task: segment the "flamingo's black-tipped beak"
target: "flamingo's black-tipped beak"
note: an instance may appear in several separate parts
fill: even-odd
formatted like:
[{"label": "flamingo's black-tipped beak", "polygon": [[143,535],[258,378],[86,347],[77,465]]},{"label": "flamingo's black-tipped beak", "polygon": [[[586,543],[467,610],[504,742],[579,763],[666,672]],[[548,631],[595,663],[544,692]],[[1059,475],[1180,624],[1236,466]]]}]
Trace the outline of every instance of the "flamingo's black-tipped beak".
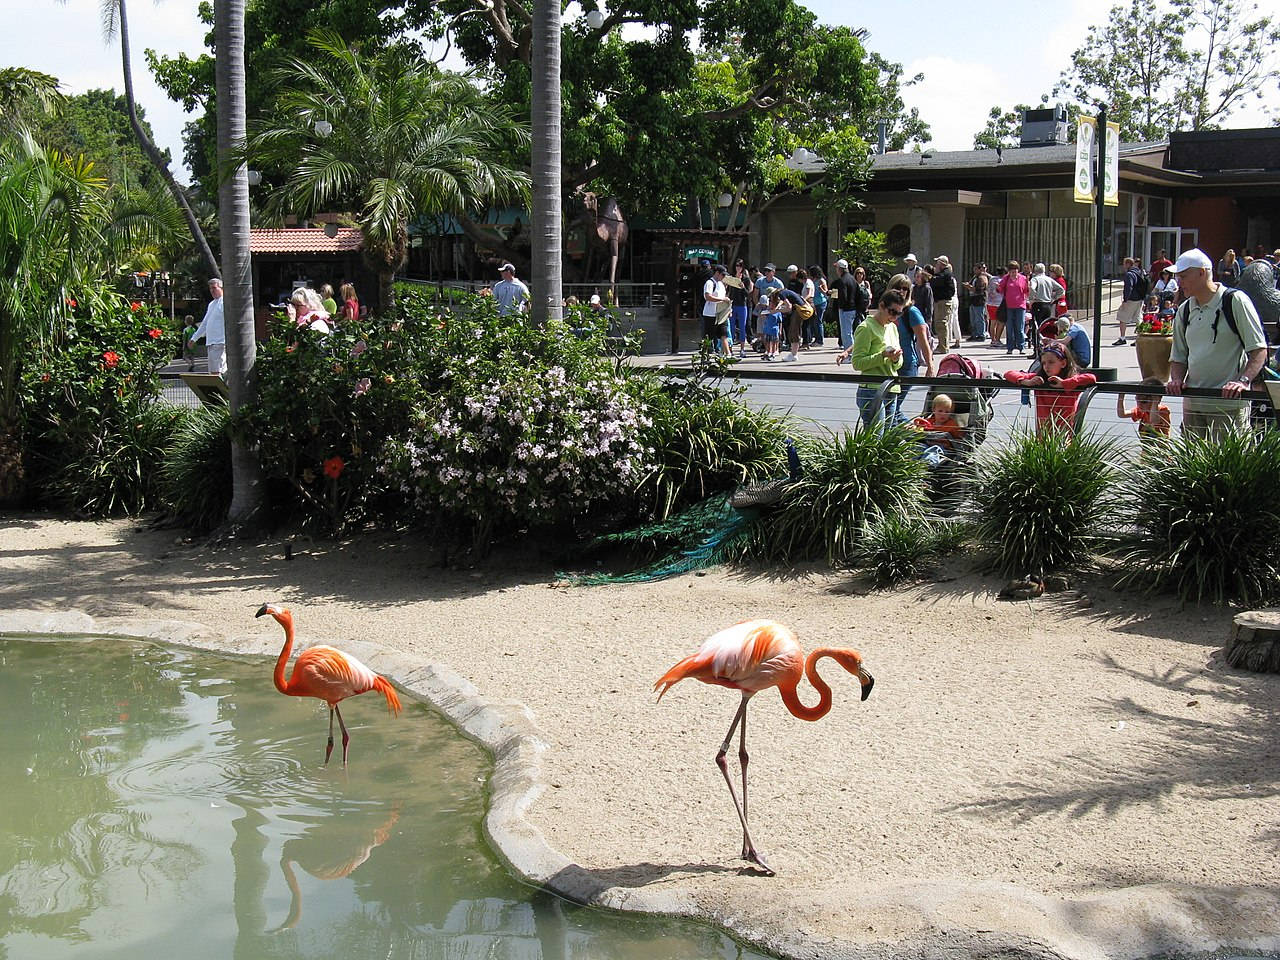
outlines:
[{"label": "flamingo's black-tipped beak", "polygon": [[862,675],[862,682],[861,701],[865,701],[871,693],[875,682],[873,676],[865,672]]},{"label": "flamingo's black-tipped beak", "polygon": [[269,604],[263,604],[261,608],[260,608],[255,615],[255,619],[265,615],[266,615],[270,612],[269,608]]}]

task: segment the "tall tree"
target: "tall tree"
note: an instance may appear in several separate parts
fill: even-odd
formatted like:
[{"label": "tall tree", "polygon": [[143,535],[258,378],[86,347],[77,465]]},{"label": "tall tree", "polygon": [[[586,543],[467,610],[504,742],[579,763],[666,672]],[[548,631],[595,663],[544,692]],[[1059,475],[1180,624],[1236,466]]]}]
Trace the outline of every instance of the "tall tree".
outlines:
[{"label": "tall tree", "polygon": [[1031,105],[1020,103],[1007,111],[997,105],[991,108],[985,128],[974,136],[973,145],[975,149],[983,149],[1010,148],[1018,146],[1020,141],[1022,117],[1024,111],[1032,109]]},{"label": "tall tree", "polygon": [[484,97],[468,76],[441,71],[408,46],[397,46],[369,55],[349,46],[331,30],[310,35],[311,56],[289,60],[276,76],[279,91],[272,115],[256,128],[248,151],[256,160],[287,170],[283,184],[273,192],[268,210],[308,215],[326,207],[354,210],[363,235],[366,259],[378,274],[380,306],[385,310],[394,305],[393,277],[406,261],[409,222],[419,214],[477,212],[485,203],[527,202],[529,175],[508,165],[508,158],[528,149],[528,129],[515,121],[511,110]]},{"label": "tall tree", "polygon": [[1261,15],[1254,0],[1183,0],[1170,5],[1151,0],[1132,0],[1112,7],[1106,25],[1091,27],[1083,45],[1072,54],[1071,64],[1055,87],[1055,94],[1068,93],[1078,104],[1109,103],[1109,117],[1120,124],[1122,140],[1160,140],[1172,131],[1212,129],[1221,125],[1250,97],[1258,97],[1280,77],[1277,44],[1280,32],[1270,16]]},{"label": "tall tree", "polygon": [[539,325],[561,317],[563,248],[562,237],[563,205],[561,195],[561,11],[559,0],[535,0],[532,30],[532,122],[533,224],[532,320]]},{"label": "tall tree", "polygon": [[[253,401],[256,351],[250,247],[250,216],[247,169],[243,161],[246,133],[244,53],[244,0],[215,0],[217,118],[218,126],[219,213],[224,293],[224,311],[231,410],[234,414]],[[247,438],[237,434],[232,441],[232,499],[228,520],[233,528],[251,525],[259,518],[264,500],[264,481],[260,463]]]},{"label": "tall tree", "polygon": [[64,97],[59,91],[59,81],[53,76],[21,67],[7,67],[0,70],[0,122],[9,128],[23,122],[29,113],[53,113],[61,106]]}]

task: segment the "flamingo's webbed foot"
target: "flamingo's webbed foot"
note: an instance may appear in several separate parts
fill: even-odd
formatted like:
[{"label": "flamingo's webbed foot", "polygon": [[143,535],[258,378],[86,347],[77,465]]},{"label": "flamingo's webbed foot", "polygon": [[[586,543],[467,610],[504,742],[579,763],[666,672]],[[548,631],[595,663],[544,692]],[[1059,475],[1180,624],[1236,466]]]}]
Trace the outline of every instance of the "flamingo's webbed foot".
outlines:
[{"label": "flamingo's webbed foot", "polygon": [[753,848],[750,847],[743,850],[742,858],[756,866],[760,872],[767,876],[775,876],[776,873],[760,853]]}]

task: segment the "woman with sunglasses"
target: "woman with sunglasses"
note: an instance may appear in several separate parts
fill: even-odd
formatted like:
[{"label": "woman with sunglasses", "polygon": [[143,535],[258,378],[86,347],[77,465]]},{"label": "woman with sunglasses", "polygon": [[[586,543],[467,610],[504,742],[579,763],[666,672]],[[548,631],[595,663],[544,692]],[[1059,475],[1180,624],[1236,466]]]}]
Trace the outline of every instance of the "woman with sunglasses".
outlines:
[{"label": "woman with sunglasses", "polygon": [[[905,308],[905,296],[897,290],[888,290],[881,296],[877,313],[857,328],[852,345],[837,355],[838,365],[848,360],[855,369],[864,375],[888,378],[896,377],[903,362],[903,352],[900,347],[897,322]],[[883,405],[873,413],[872,406],[879,387],[870,384],[857,386],[856,400],[864,425],[868,427],[883,422],[888,409],[896,409],[899,386],[895,383],[890,388]]]}]

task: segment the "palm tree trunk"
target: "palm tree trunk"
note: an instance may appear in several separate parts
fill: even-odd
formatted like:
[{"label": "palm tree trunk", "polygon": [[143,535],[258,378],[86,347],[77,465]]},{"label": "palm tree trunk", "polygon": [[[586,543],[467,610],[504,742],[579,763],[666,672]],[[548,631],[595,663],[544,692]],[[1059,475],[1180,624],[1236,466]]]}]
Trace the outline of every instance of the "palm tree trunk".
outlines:
[{"label": "palm tree trunk", "polygon": [[[219,205],[224,292],[224,310],[230,407],[233,414],[252,401],[254,394],[253,368],[256,357],[250,248],[250,219],[247,170],[244,163],[231,158],[242,151],[246,135],[246,113],[244,56],[244,24],[245,0],[215,0],[216,86],[217,108],[217,157],[220,176]],[[264,501],[264,486],[260,462],[244,438],[233,437],[232,456],[233,493],[228,519],[233,526],[249,525],[257,519]]]},{"label": "palm tree trunk", "polygon": [[563,266],[561,182],[561,72],[560,68],[561,8],[559,0],[535,0],[533,21],[532,104],[532,177],[533,181],[532,242],[532,319],[537,324],[561,317]]},{"label": "palm tree trunk", "polygon": [[221,277],[221,270],[198,221],[188,202],[184,191],[177,183],[164,157],[146,133],[138,119],[132,79],[126,0],[115,0],[118,8],[125,94],[128,107],[129,121],[137,140],[152,164],[164,179],[172,196],[182,210],[193,239],[213,277]]}]

